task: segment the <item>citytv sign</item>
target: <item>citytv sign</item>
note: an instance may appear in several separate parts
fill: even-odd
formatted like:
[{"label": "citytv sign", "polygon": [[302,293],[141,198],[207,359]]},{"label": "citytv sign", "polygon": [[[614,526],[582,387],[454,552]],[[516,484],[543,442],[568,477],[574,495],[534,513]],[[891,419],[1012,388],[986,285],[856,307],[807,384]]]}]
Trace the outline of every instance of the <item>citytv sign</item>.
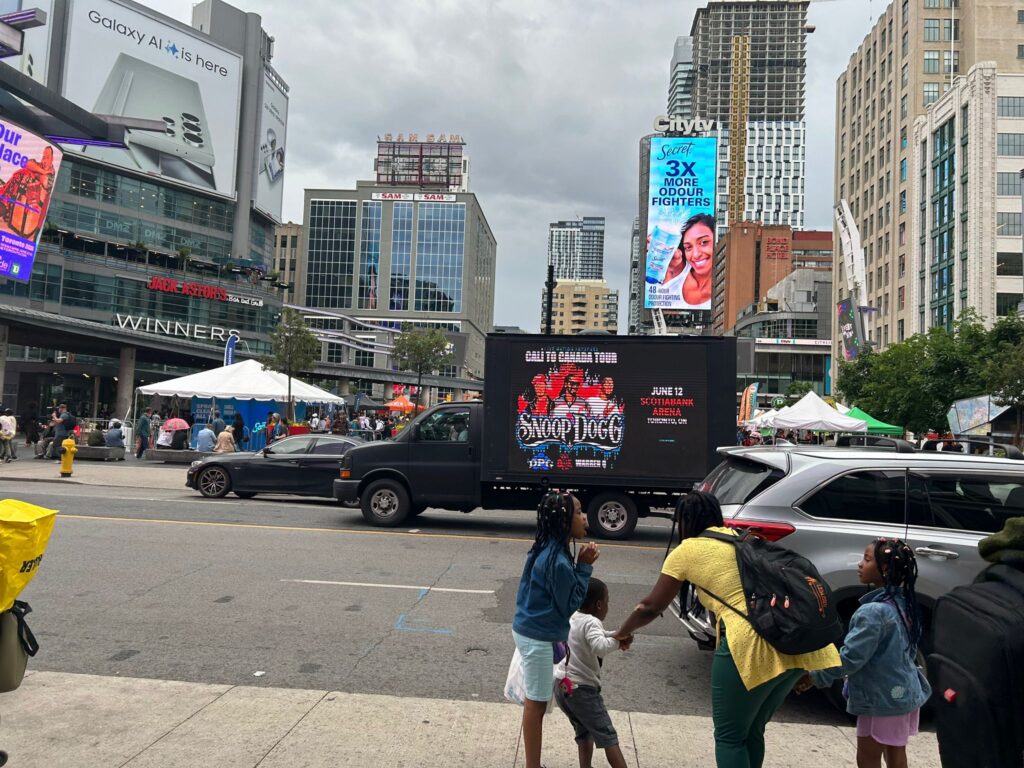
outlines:
[{"label": "citytv sign", "polygon": [[655,118],[654,125],[654,131],[661,133],[670,133],[685,135],[694,135],[705,134],[717,129],[717,120],[706,120],[698,117],[690,118],[682,118],[670,117],[662,115]]},{"label": "citytv sign", "polygon": [[232,336],[240,338],[241,334],[238,330],[203,324],[160,320],[155,318],[124,315],[117,313],[114,318],[118,328],[169,336],[177,336],[200,341],[226,341]]}]

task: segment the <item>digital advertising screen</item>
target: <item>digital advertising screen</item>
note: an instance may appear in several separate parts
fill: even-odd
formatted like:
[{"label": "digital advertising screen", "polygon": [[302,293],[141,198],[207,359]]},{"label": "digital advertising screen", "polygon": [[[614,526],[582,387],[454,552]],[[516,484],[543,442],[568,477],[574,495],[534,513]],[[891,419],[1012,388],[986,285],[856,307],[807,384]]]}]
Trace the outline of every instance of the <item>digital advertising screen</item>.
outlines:
[{"label": "digital advertising screen", "polygon": [[261,109],[260,146],[257,158],[255,206],[276,221],[281,221],[282,214],[288,103],[288,94],[284,85],[271,70],[265,68]]},{"label": "digital advertising screen", "polygon": [[163,131],[125,130],[126,148],[98,147],[68,147],[69,152],[79,153],[97,161],[152,175],[229,197],[235,197],[235,185],[242,60],[240,56],[213,43],[196,31],[189,32],[150,16],[134,5],[130,6],[111,0],[73,0],[68,20],[68,39],[61,95],[92,113],[153,120],[164,123]]},{"label": "digital advertising screen", "polygon": [[656,137],[651,139],[648,200],[648,224],[645,269],[645,308],[669,310],[710,310],[715,242],[715,218],[718,139],[711,137]]},{"label": "digital advertising screen", "polygon": [[861,350],[862,343],[857,314],[857,308],[852,299],[845,299],[837,302],[837,325],[842,343],[843,358],[847,361],[855,360]]},{"label": "digital advertising screen", "polygon": [[42,232],[52,193],[63,155],[60,148],[41,137],[12,123],[0,123],[0,225],[0,276],[26,282],[30,279],[38,242]]},{"label": "digital advertising screen", "polygon": [[717,340],[653,342],[632,338],[593,342],[583,339],[561,341],[554,337],[488,338],[487,375],[484,402],[487,410],[485,460],[495,470],[517,477],[569,474],[573,477],[614,481],[620,478],[660,478],[671,484],[684,478],[700,479],[707,473],[714,448],[720,439],[733,440],[735,425],[735,346]]}]

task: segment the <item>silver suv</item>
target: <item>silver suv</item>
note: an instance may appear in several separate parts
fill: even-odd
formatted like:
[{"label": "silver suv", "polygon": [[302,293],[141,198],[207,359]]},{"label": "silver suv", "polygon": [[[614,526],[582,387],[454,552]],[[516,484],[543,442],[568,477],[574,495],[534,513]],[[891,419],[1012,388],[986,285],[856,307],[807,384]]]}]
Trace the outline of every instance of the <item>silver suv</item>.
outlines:
[{"label": "silver suv", "polygon": [[[924,652],[930,647],[930,615],[937,598],[957,586],[970,583],[987,564],[978,556],[978,540],[1003,528],[1007,519],[1024,514],[1024,456],[1013,447],[1002,447],[1003,453],[1016,459],[952,452],[918,451],[904,441],[885,439],[875,446],[851,447],[783,446],[721,448],[719,453],[724,459],[697,488],[713,493],[720,500],[727,525],[739,529],[750,529],[811,559],[831,588],[840,614],[846,621],[866,590],[858,581],[856,569],[866,544],[878,536],[903,538],[914,548],[918,561],[917,591],[925,620]],[[714,617],[703,609],[691,589],[676,600],[673,608],[693,639],[706,649],[714,643]]]}]

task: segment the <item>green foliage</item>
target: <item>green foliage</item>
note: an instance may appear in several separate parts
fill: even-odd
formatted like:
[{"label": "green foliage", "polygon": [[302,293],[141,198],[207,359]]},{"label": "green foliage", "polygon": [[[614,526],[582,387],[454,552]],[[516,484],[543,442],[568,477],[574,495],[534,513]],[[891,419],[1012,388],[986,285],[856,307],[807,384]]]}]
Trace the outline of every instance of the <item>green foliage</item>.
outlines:
[{"label": "green foliage", "polygon": [[801,398],[809,392],[814,390],[814,386],[813,382],[793,380],[789,385],[786,393],[789,398],[797,400]]},{"label": "green foliage", "polygon": [[301,373],[311,370],[320,357],[321,351],[321,343],[306,325],[303,316],[297,311],[287,308],[282,311],[281,320],[271,335],[272,353],[261,360],[264,369],[273,369],[288,376],[288,420],[293,420],[294,416],[291,398],[291,379]]},{"label": "green foliage", "polygon": [[[881,420],[906,427],[918,434],[933,428],[945,432],[948,428],[946,415],[952,403],[957,400],[995,392],[996,382],[1001,382],[1011,397],[1014,390],[1014,353],[1009,351],[1024,343],[1024,320],[1015,315],[1002,318],[988,331],[974,309],[968,309],[957,319],[951,332],[942,327],[933,327],[925,334],[919,334],[879,352],[864,351],[852,362],[839,362],[837,388],[850,405],[856,405]],[[1017,365],[1024,370],[1024,363],[1018,358]]]},{"label": "green foliage", "polygon": [[419,405],[422,389],[421,383],[423,376],[451,364],[453,357],[450,351],[450,342],[440,329],[413,329],[409,323],[403,323],[401,333],[395,341],[392,351],[392,356],[399,369],[416,373],[418,380],[416,402]]},{"label": "green foliage", "polygon": [[1024,340],[1015,344],[1008,342],[1002,343],[989,359],[985,369],[989,390],[998,405],[1014,407],[1016,414],[1015,442],[1019,445],[1021,440],[1021,424],[1024,413]]}]

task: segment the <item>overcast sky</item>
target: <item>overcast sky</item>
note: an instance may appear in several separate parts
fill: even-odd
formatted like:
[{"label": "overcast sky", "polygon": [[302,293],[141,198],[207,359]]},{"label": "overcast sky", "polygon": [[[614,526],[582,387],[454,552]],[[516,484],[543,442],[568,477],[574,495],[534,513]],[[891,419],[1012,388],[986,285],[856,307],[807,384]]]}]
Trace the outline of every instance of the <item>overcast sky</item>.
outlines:
[{"label": "overcast sky", "polygon": [[[630,227],[638,204],[638,140],[650,131],[654,116],[665,113],[669,68],[675,37],[689,32],[697,0],[400,0],[293,0],[232,0],[236,6],[262,14],[264,27],[276,40],[274,66],[291,86],[285,183],[284,218],[301,222],[304,187],[352,188],[357,179],[371,179],[376,137],[386,132],[455,133],[463,135],[471,161],[471,189],[477,195],[498,242],[495,323],[538,331],[548,222],[587,215],[607,217],[605,272],[610,284],[621,291],[620,329],[626,329]],[[808,20],[818,28],[808,39],[807,104],[807,228],[831,229],[835,79],[887,4],[881,0],[812,0]],[[188,0],[141,0],[161,12],[187,22],[191,13]]]}]

